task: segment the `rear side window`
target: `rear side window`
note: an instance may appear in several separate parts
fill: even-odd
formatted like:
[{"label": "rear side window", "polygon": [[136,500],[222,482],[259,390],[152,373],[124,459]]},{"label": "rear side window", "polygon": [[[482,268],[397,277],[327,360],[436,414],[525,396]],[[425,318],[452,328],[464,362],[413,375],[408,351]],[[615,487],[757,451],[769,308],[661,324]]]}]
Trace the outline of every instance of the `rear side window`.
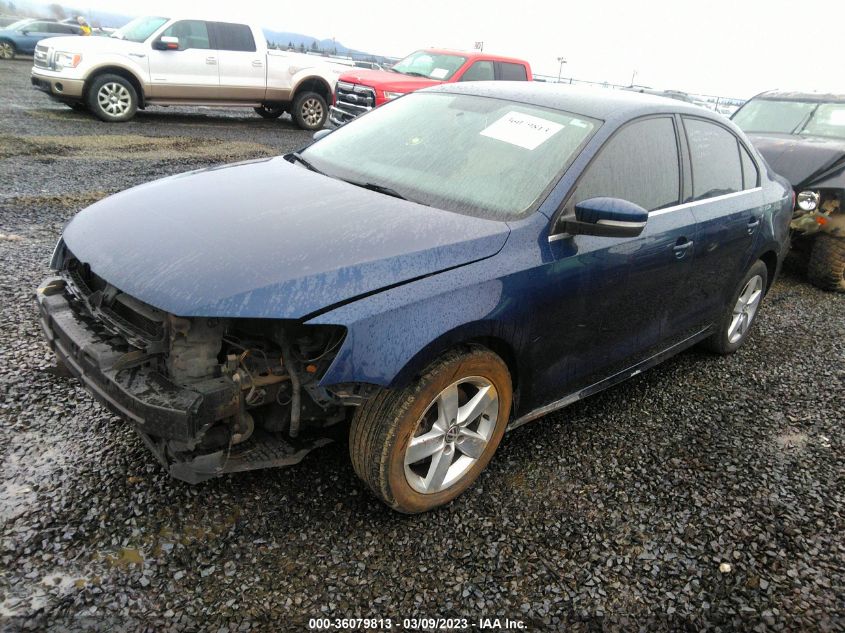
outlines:
[{"label": "rear side window", "polygon": [[210,40],[206,22],[194,20],[183,20],[175,23],[166,29],[161,36],[176,37],[179,39],[179,46],[180,50],[193,49],[211,49]]},{"label": "rear side window", "polygon": [[475,61],[463,75],[460,81],[471,81],[494,80],[494,67],[492,62],[488,61]]},{"label": "rear side window", "polygon": [[756,187],[758,183],[758,170],[755,163],[746,149],[740,144],[739,144],[743,174],[743,189],[752,189]]},{"label": "rear side window", "polygon": [[499,79],[506,81],[527,81],[527,75],[525,67],[519,64],[504,62],[498,62],[499,68]]},{"label": "rear side window", "polygon": [[690,149],[692,173],[693,200],[701,200],[736,192],[743,190],[743,175],[737,138],[731,133],[717,124],[701,120],[684,117],[684,124]]},{"label": "rear side window", "polygon": [[680,174],[678,148],[673,120],[668,117],[660,117],[631,123],[612,136],[589,166],[576,191],[575,203],[595,197],[610,197],[623,199],[641,206],[647,210],[652,211],[679,204]]},{"label": "rear side window", "polygon": [[256,44],[252,32],[249,26],[241,24],[223,23],[213,23],[216,31],[216,46],[218,50],[238,51],[247,52],[256,52]]}]

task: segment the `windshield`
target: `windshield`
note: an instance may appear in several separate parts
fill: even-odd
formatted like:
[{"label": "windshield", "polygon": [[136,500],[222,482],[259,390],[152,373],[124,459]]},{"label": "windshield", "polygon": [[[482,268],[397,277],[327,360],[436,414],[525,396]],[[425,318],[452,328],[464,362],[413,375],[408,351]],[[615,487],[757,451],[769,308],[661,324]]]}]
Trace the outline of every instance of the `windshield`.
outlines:
[{"label": "windshield", "polygon": [[466,57],[458,55],[440,54],[424,51],[416,51],[391,67],[393,71],[413,76],[419,76],[437,80],[449,80],[454,74],[466,62]]},{"label": "windshield", "polygon": [[159,28],[167,22],[170,18],[158,17],[140,17],[133,20],[113,33],[111,37],[139,43],[143,42]]},{"label": "windshield", "polygon": [[744,131],[750,133],[777,133],[810,135],[841,138],[845,138],[845,103],[826,103],[783,100],[756,99],[749,102],[735,114],[733,121]]},{"label": "windshield", "polygon": [[28,19],[23,19],[13,23],[3,28],[5,30],[18,30],[26,25],[35,21],[33,18],[26,18]]},{"label": "windshield", "polygon": [[563,111],[487,97],[432,93],[414,93],[388,103],[340,128],[305,150],[302,154],[314,168],[328,175],[372,188],[387,188],[409,200],[470,215],[505,220],[527,215],[554,184],[600,124],[597,120]]}]

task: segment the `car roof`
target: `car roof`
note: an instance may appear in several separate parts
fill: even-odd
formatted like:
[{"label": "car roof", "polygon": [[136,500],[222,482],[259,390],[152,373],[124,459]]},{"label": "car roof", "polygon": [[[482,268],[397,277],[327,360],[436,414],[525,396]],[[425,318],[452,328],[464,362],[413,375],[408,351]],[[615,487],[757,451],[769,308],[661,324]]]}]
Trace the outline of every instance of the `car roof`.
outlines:
[{"label": "car roof", "polygon": [[845,94],[814,92],[788,91],[784,90],[772,90],[761,93],[755,96],[754,99],[775,100],[785,100],[819,102],[845,102]]},{"label": "car roof", "polygon": [[479,58],[499,60],[502,61],[510,61],[524,65],[528,63],[524,60],[495,54],[485,53],[478,51],[466,51],[449,49],[431,48],[424,49],[420,49],[426,52],[438,54],[455,55],[461,56],[471,60]]},{"label": "car roof", "polygon": [[606,121],[614,119],[629,119],[644,115],[670,112],[687,113],[724,122],[724,117],[716,115],[704,108],[678,100],[644,93],[600,87],[586,87],[542,82],[520,81],[480,81],[446,84],[424,89],[425,92],[464,94],[499,98],[534,105],[562,110]]}]

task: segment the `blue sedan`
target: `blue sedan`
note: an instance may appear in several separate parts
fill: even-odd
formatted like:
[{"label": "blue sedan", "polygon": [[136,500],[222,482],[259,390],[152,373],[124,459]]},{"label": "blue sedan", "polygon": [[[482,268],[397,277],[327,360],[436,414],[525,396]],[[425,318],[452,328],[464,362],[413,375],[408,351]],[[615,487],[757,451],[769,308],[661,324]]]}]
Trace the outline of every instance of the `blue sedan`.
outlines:
[{"label": "blue sedan", "polygon": [[742,346],[785,253],[793,200],[790,185],[771,171],[738,128],[722,117],[679,101],[612,90],[589,91],[535,83],[449,84],[404,96],[284,157],[212,168],[160,180],[112,196],[85,209],[68,225],[52,259],[53,273],[37,291],[42,325],[51,348],[94,394],[129,421],[172,476],[192,482],[235,471],[293,464],[334,437],[331,426],[348,425],[352,466],[377,497],[400,512],[421,512],[449,502],[469,487],[490,460],[506,431],[613,385],[697,343],[725,355]]},{"label": "blue sedan", "polygon": [[17,55],[33,55],[37,44],[41,40],[53,37],[76,35],[83,35],[80,27],[74,24],[60,23],[54,20],[41,20],[26,18],[0,29],[0,59],[12,59]]}]

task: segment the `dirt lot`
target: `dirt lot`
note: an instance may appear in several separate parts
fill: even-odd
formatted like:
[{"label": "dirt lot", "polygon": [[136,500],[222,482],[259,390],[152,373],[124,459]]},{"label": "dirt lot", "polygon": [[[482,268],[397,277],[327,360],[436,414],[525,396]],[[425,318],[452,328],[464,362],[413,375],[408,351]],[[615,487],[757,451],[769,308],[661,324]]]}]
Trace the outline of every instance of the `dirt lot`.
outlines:
[{"label": "dirt lot", "polygon": [[302,630],[316,616],[392,618],[396,629],[412,617],[515,617],[532,630],[628,630],[634,627],[739,630],[842,630],[845,625],[845,442],[845,296],[818,292],[793,273],[784,275],[769,295],[747,347],[726,359],[693,350],[623,385],[512,433],[474,489],[450,506],[421,517],[398,516],[378,504],[355,477],[342,442],[315,453],[295,468],[236,475],[194,487],[167,478],[128,426],[95,403],[81,387],[58,370],[39,333],[31,298],[63,226],[78,209],[109,193],[155,178],[221,162],[276,154],[303,145],[309,137],[286,120],[267,122],[248,111],[175,108],[145,111],[129,124],[107,125],[55,103],[29,88],[27,62],[0,62],[0,434],[0,626],[10,629],[195,630]]}]

